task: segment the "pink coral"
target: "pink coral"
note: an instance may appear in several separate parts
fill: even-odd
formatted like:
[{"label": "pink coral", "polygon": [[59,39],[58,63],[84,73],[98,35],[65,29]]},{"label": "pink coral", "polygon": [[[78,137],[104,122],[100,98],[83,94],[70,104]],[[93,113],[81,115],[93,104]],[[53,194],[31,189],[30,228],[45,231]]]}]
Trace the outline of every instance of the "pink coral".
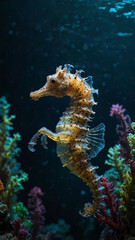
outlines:
[{"label": "pink coral", "polygon": [[119,211],[120,203],[120,201],[119,201],[114,193],[113,183],[112,182],[108,183],[108,181],[107,177],[102,177],[101,182],[102,187],[103,185],[104,203],[105,204],[101,204],[99,212],[97,214],[97,219],[103,224],[111,229],[119,236],[127,231],[126,223],[124,219],[122,217]]},{"label": "pink coral", "polygon": [[131,119],[129,115],[127,114],[125,114],[126,109],[124,109],[122,105],[117,104],[113,104],[110,111],[110,115],[111,117],[115,115],[116,117],[120,122],[121,123],[116,125],[116,131],[118,135],[119,133],[119,140],[118,142],[122,144],[121,147],[121,152],[122,156],[127,158],[128,160],[131,156],[130,155],[130,149],[129,144],[127,138],[128,134],[132,132],[131,121]]},{"label": "pink coral", "polygon": [[13,236],[17,237],[18,240],[27,240],[28,238],[29,233],[28,232],[26,229],[24,223],[23,225],[20,218],[18,218],[14,220],[13,223],[13,231],[12,232]]},{"label": "pink coral", "polygon": [[40,188],[39,188],[35,186],[35,187],[31,189],[30,193],[27,195],[29,196],[28,203],[28,207],[30,210],[29,212],[31,216],[31,220],[33,224],[32,234],[32,238],[35,239],[36,239],[37,235],[41,232],[42,232],[42,228],[45,222],[45,218],[44,215],[46,211],[46,210],[40,198],[40,196],[42,196],[44,195]]}]

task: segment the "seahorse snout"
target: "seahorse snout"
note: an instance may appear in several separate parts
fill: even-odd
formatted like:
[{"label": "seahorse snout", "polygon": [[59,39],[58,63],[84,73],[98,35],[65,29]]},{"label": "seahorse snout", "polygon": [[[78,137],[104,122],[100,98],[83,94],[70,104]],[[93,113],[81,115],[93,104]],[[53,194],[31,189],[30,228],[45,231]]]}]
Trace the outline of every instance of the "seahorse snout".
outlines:
[{"label": "seahorse snout", "polygon": [[36,101],[40,99],[39,98],[50,95],[50,92],[46,85],[44,86],[38,90],[35,91],[30,93],[30,97],[34,100]]}]

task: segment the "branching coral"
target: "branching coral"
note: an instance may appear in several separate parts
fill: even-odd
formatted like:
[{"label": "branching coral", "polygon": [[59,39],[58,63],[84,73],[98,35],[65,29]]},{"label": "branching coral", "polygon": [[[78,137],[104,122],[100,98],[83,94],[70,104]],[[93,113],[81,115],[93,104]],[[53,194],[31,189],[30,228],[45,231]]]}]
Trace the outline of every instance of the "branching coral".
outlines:
[{"label": "branching coral", "polygon": [[[123,215],[126,219],[127,218],[130,222],[133,217],[135,213],[134,200],[135,202],[135,164],[134,160],[123,158],[121,156],[121,150],[120,145],[115,145],[115,147],[109,149],[109,155],[108,153],[109,160],[106,160],[105,163],[115,168],[115,171],[113,171],[114,179],[113,183],[114,183],[117,194],[121,202],[121,206],[120,209]],[[130,146],[131,153],[130,151],[130,155],[134,158],[135,146],[135,134],[131,133],[127,136],[128,145]],[[116,182],[115,180],[115,173],[116,171],[119,175],[119,180],[118,178]],[[105,175],[109,175],[110,171],[107,171],[109,172]],[[134,124],[131,125],[134,126]]]},{"label": "branching coral", "polygon": [[[133,156],[133,160],[129,159],[128,160],[128,165],[129,163],[128,170],[123,173],[124,177],[124,180],[122,186],[121,184],[120,193],[120,199],[122,204],[121,209],[124,215],[128,218],[130,222],[133,221],[135,214],[135,163],[134,159],[135,147],[135,131],[134,134],[130,133],[127,138],[130,147],[131,153],[130,151],[132,158]],[[135,123],[132,124],[133,130],[134,130]]]},{"label": "branching coral", "polygon": [[47,233],[45,236],[45,239],[48,240],[74,240],[74,239],[70,234],[70,230],[71,226],[70,225],[66,223],[64,219],[58,219],[57,223],[53,223],[46,226],[45,229]]},{"label": "branching coral", "polygon": [[20,150],[21,149],[17,147],[17,141],[20,141],[21,139],[19,133],[13,134],[13,136],[11,136],[11,130],[13,130],[12,124],[13,125],[12,121],[15,117],[15,115],[13,115],[9,116],[10,103],[9,105],[5,97],[1,97],[3,98],[0,98],[0,175],[5,187],[7,183],[11,174],[11,172],[16,163],[16,159],[15,158],[18,154]]},{"label": "branching coral", "polygon": [[129,145],[130,149],[131,156],[134,161],[135,161],[135,122],[133,122],[132,125],[132,127],[134,134],[130,133],[127,138],[128,140]]},{"label": "branching coral", "polygon": [[[111,229],[113,229],[119,238],[120,239],[127,232],[126,221],[122,217],[119,211],[120,204],[121,204],[119,200],[115,199],[117,198],[114,192],[113,184],[112,183],[108,183],[108,179],[106,177],[102,177],[101,184],[103,186],[104,202],[106,206],[105,206],[102,204],[101,203],[100,212],[97,213],[98,219],[101,223],[101,224],[105,224],[105,226],[107,226]],[[106,208],[110,210],[110,212],[107,211]]]},{"label": "branching coral", "polygon": [[17,193],[21,190],[23,189],[22,182],[27,181],[29,176],[25,173],[20,169],[19,170],[18,164],[16,158],[21,149],[17,147],[17,142],[21,140],[19,133],[18,133],[11,135],[11,130],[13,130],[13,125],[12,121],[15,117],[15,115],[13,115],[9,116],[10,105],[7,101],[5,97],[1,97],[3,98],[0,98],[0,177],[4,185],[5,189],[2,193],[0,197],[0,198],[2,202],[7,204],[8,207],[10,212],[12,212],[12,208],[14,204],[13,204],[15,199],[14,198]]},{"label": "branching coral", "polygon": [[[113,182],[114,188],[117,194],[118,200],[115,194],[109,195],[113,191],[109,188],[112,186],[112,183],[107,183],[107,181],[104,177],[102,180],[101,185],[104,186],[103,192],[105,195],[104,202],[107,206],[102,205],[98,214],[98,219],[112,230],[115,236],[119,236],[118,239],[128,239],[129,236],[135,237],[135,231],[132,230],[135,229],[135,222],[134,218],[135,214],[135,123],[131,123],[131,119],[129,115],[124,115],[125,111],[121,105],[117,104],[112,106],[110,116],[116,115],[121,124],[116,126],[116,130],[119,135],[119,144],[115,145],[114,147],[109,149],[108,154],[108,159],[104,162],[112,167],[104,174]],[[122,219],[122,226],[121,223],[118,229],[117,226],[117,218],[115,215],[119,216],[118,219]],[[112,209],[116,210],[114,216],[116,219],[113,226],[112,222],[113,218],[113,214]],[[120,232],[121,227],[122,227],[124,234],[128,234],[126,235],[122,235],[122,231]],[[113,209],[111,205],[109,207],[109,201],[112,201]],[[123,223],[127,225],[125,227],[123,230]],[[105,190],[109,189],[109,192],[104,192]],[[118,203],[120,204],[115,204]]]},{"label": "branching coral", "polygon": [[23,223],[22,225],[22,222],[20,218],[16,219],[13,221],[13,228],[12,233],[14,237],[17,237],[14,239],[21,240],[27,240],[29,238],[29,234],[24,225]]},{"label": "branching coral", "polygon": [[131,131],[132,133],[131,120],[131,119],[129,115],[127,114],[125,115],[126,108],[125,110],[122,105],[117,104],[113,104],[110,111],[110,115],[111,117],[115,115],[116,117],[120,122],[120,124],[117,124],[116,127],[116,132],[119,136],[119,143],[121,143],[121,155],[127,157],[125,158],[130,158],[130,151],[129,144],[127,138],[128,135]]},{"label": "branching coral", "polygon": [[107,156],[108,158],[105,162],[105,164],[110,165],[112,168],[110,170],[106,171],[105,176],[107,176],[109,180],[109,181],[113,181],[114,187],[116,192],[119,197],[120,193],[120,189],[122,184],[127,178],[127,174],[129,170],[129,166],[126,164],[125,163],[125,157],[124,159],[121,155],[121,146],[120,144],[116,144],[114,147],[109,149],[108,151],[108,155]]},{"label": "branching coral", "polygon": [[22,182],[24,182],[28,180],[28,176],[25,172],[21,172],[20,174],[13,176],[11,176],[10,180],[6,187],[5,191],[3,193],[1,198],[3,202],[7,204],[10,208],[8,209],[13,208],[14,204],[13,203],[14,196],[20,192],[20,190],[23,190]]},{"label": "branching coral", "polygon": [[0,235],[11,232],[12,228],[11,220],[9,215],[7,205],[0,202]]},{"label": "branching coral", "polygon": [[34,239],[38,239],[38,234],[42,232],[42,228],[45,222],[45,218],[44,215],[46,211],[46,210],[40,198],[42,195],[43,197],[43,193],[40,188],[36,187],[34,187],[30,192],[28,195],[29,196],[28,203],[28,207],[31,218],[32,224],[33,222],[32,231],[32,238]]},{"label": "branching coral", "polygon": [[12,212],[13,219],[20,218],[22,222],[28,230],[30,229],[31,225],[32,224],[30,219],[29,218],[29,214],[28,210],[24,205],[22,202],[18,202],[14,205],[13,210],[13,214]]},{"label": "branching coral", "polygon": [[120,152],[121,154],[120,149],[121,149],[120,144],[119,145],[115,145],[112,149],[112,146],[108,151],[108,156],[107,154],[108,160],[105,161],[105,164],[107,164],[117,169],[118,173],[119,173],[119,177],[121,181],[123,180],[123,176],[122,171],[123,173],[122,164],[123,163],[125,159],[120,156]]}]

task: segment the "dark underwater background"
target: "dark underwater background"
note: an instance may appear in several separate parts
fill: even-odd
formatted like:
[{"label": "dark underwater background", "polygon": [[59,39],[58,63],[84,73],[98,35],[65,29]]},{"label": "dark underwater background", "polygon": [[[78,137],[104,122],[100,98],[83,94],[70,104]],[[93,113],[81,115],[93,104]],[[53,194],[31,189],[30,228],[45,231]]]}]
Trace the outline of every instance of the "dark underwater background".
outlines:
[{"label": "dark underwater background", "polygon": [[[20,194],[20,198],[27,206],[27,194],[32,187],[39,186],[45,194],[44,195],[43,202],[47,209],[46,218],[46,224],[54,222],[61,218],[71,225],[71,233],[76,240],[84,240],[82,236],[88,224],[88,220],[82,218],[79,214],[79,210],[83,208],[84,203],[91,200],[91,195],[89,190],[83,182],[78,178],[70,173],[68,169],[62,167],[60,160],[56,154],[56,144],[49,140],[48,150],[44,150],[39,141],[34,154],[29,151],[27,146],[30,139],[37,131],[41,127],[45,126],[53,131],[62,113],[69,104],[69,98],[58,99],[51,97],[42,98],[37,102],[32,101],[29,96],[30,92],[38,89],[44,85],[46,81],[46,76],[55,72],[56,67],[69,63],[74,65],[75,69],[84,69],[83,76],[93,75],[94,89],[99,89],[99,95],[94,98],[98,101],[98,105],[94,107],[96,114],[91,124],[92,128],[102,122],[106,124],[106,133],[105,137],[106,145],[96,158],[92,160],[93,165],[99,165],[98,174],[103,174],[107,168],[104,164],[106,157],[108,148],[115,144],[116,139],[115,128],[116,121],[109,117],[110,108],[112,104],[118,103],[124,106],[131,117],[132,121],[135,121],[135,14],[135,1],[125,0],[116,3],[116,1],[82,0],[12,0],[0,0],[0,95],[6,97],[11,106],[11,112],[17,116],[14,122],[14,129],[20,133],[22,137],[20,144],[21,150],[20,160],[23,168],[29,175],[29,182],[24,184],[24,191]],[[90,235],[90,239],[97,240],[99,237],[101,229],[97,223]]]}]

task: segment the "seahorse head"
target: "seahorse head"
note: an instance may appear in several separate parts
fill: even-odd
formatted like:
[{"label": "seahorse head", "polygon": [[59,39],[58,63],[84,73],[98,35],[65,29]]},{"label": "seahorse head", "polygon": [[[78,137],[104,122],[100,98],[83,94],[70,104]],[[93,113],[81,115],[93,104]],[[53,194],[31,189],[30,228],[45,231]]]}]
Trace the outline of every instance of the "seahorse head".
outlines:
[{"label": "seahorse head", "polygon": [[42,97],[47,96],[48,96],[63,97],[68,94],[67,93],[69,88],[69,76],[70,70],[72,67],[73,66],[68,64],[63,66],[65,67],[62,70],[62,66],[60,66],[56,69],[56,73],[51,75],[47,76],[47,80],[45,85],[43,87],[36,91],[30,93],[30,97],[35,101]]}]

